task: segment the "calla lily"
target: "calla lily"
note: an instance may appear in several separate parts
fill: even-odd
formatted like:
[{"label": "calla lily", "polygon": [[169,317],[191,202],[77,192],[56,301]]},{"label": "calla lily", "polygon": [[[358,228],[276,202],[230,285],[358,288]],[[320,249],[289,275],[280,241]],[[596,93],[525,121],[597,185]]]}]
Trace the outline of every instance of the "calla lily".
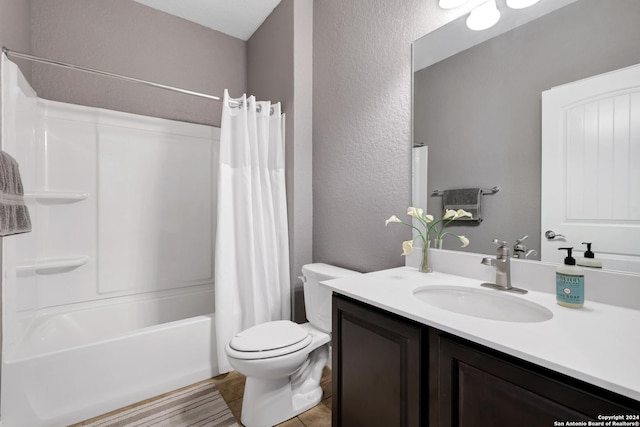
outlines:
[{"label": "calla lily", "polygon": [[410,255],[413,251],[413,240],[407,240],[409,241],[405,241],[402,243],[403,253],[400,255],[405,256]]},{"label": "calla lily", "polygon": [[415,218],[419,219],[423,218],[423,209],[414,207],[409,207],[407,210],[407,215],[411,216]]},{"label": "calla lily", "polygon": [[458,209],[456,213],[456,215],[454,219],[457,219],[463,217],[467,217],[472,218],[472,214],[469,212],[465,211],[462,209]]},{"label": "calla lily", "polygon": [[396,215],[392,215],[390,218],[385,221],[385,226],[386,226],[390,223],[398,223],[402,222]]},{"label": "calla lily", "polygon": [[445,228],[455,219],[463,217],[467,217],[472,218],[472,214],[461,209],[455,210],[451,209],[447,209],[442,218],[435,220],[433,216],[428,214],[425,215],[423,209],[415,207],[408,207],[407,211],[407,215],[419,220],[419,223],[401,221],[395,214],[385,221],[385,226],[391,223],[400,223],[414,229],[414,239],[402,242],[403,256],[409,255],[414,251],[413,243],[415,239],[422,239],[422,248],[427,248],[427,251],[423,250],[423,266],[420,267],[420,271],[432,271],[428,264],[429,242],[435,236],[436,246],[440,250],[444,236],[450,234],[458,238],[464,248],[470,244],[468,237],[458,235],[454,233],[445,231]]},{"label": "calla lily", "polygon": [[450,209],[448,211],[447,209],[443,217],[443,220],[452,218],[456,219],[455,218],[457,214],[458,213],[454,210]]}]

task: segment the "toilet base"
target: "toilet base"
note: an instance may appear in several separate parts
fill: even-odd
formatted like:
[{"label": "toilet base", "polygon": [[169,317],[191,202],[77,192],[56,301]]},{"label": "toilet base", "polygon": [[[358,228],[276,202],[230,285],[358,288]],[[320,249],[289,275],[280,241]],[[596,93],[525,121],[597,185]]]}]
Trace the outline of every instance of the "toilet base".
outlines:
[{"label": "toilet base", "polygon": [[247,378],[245,389],[241,419],[242,424],[247,427],[270,427],[290,419],[315,406],[321,401],[323,392],[320,386],[308,393],[293,395],[290,382],[286,379],[274,381],[268,381],[252,378]]},{"label": "toilet base", "polygon": [[313,351],[300,369],[290,376],[274,379],[263,379],[252,377],[247,377],[245,385],[241,421],[246,427],[270,427],[294,417],[315,406],[321,401],[323,393],[320,383],[323,368],[326,364],[328,353],[328,345],[324,345]]}]

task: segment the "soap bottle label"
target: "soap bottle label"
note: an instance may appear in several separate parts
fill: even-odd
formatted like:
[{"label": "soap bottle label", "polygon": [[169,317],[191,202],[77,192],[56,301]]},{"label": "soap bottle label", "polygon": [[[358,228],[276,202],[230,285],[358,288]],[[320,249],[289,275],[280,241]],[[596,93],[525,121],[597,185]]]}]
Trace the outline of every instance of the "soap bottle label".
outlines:
[{"label": "soap bottle label", "polygon": [[584,276],[568,275],[560,273],[556,273],[557,301],[572,304],[584,304]]}]

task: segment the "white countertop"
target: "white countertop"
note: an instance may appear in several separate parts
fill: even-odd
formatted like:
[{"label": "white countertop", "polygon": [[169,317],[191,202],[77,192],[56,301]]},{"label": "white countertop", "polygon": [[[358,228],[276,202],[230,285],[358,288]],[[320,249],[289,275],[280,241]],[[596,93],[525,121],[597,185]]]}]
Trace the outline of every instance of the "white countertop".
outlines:
[{"label": "white countertop", "polygon": [[[640,310],[586,300],[583,309],[572,309],[556,305],[555,294],[530,290],[526,295],[507,294],[515,298],[522,298],[542,305],[553,313],[553,318],[544,322],[532,323],[509,322],[484,319],[455,313],[426,304],[414,296],[413,292],[417,287],[450,285],[480,289],[483,281],[444,273],[421,273],[411,266],[392,269],[322,282],[335,292],[491,348],[640,401]],[[502,292],[487,289],[486,292]]]}]

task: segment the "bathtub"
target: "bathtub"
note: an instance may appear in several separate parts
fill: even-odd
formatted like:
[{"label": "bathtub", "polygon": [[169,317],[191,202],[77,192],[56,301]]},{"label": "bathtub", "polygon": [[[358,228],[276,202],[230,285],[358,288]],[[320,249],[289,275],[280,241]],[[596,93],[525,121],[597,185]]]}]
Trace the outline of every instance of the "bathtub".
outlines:
[{"label": "bathtub", "polygon": [[18,161],[32,222],[32,232],[1,239],[2,367],[0,416],[3,427],[66,426],[210,377],[218,374],[213,323],[214,258],[217,202],[216,198],[219,128],[59,102],[39,98],[17,66],[2,55],[2,148]]},{"label": "bathtub", "polygon": [[215,328],[213,316],[205,313],[213,307],[213,288],[200,286],[186,291],[119,298],[98,302],[82,304],[73,310],[57,308],[42,312],[32,319],[23,319],[22,337],[14,348],[6,349],[2,369],[2,427],[66,426],[211,377],[218,374],[214,333]]}]

